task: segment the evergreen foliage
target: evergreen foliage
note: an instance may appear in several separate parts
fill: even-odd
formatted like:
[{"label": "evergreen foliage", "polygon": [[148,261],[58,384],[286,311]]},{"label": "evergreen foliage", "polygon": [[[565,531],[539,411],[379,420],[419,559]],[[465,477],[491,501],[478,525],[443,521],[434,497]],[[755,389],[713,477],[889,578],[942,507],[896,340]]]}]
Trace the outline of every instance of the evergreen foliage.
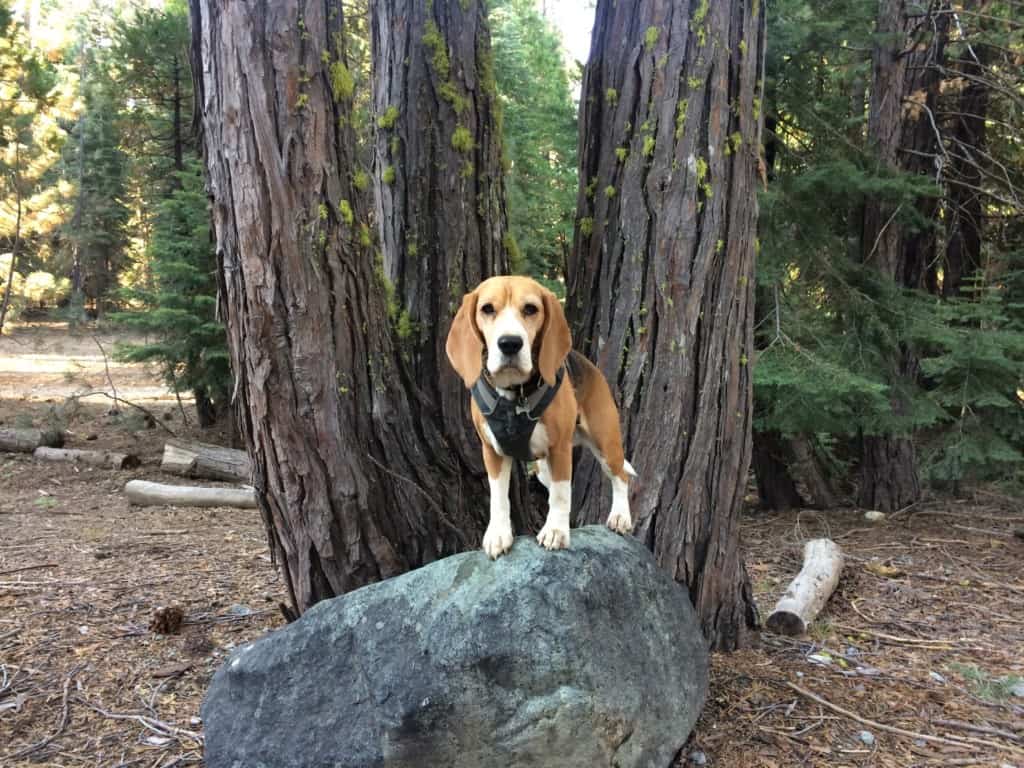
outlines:
[{"label": "evergreen foliage", "polygon": [[52,160],[58,132],[51,115],[53,104],[57,99],[57,71],[41,53],[33,48],[24,28],[15,18],[8,3],[0,2],[0,330],[11,308],[18,311],[31,297],[24,296],[25,277],[40,265],[36,255],[42,244],[44,232],[51,226],[52,205],[45,192],[45,183]]},{"label": "evergreen foliage", "polygon": [[[777,0],[771,6],[766,91],[766,161],[770,179],[761,198],[755,430],[815,437],[837,457],[849,459],[860,434],[914,436],[920,444],[924,475],[934,486],[955,487],[964,479],[1005,478],[1022,467],[1022,402],[1019,389],[1024,371],[1017,257],[1021,244],[1023,207],[1017,202],[1021,169],[1020,143],[1005,136],[989,149],[1009,170],[1003,182],[983,175],[980,189],[996,236],[987,240],[987,267],[969,280],[961,296],[942,298],[942,282],[950,274],[943,261],[958,183],[948,158],[958,150],[953,136],[956,61],[994,37],[1020,48],[1021,26],[992,20],[1008,20],[1009,4],[992,4],[984,20],[967,13],[957,17],[942,67],[943,95],[934,116],[944,146],[929,175],[895,172],[881,166],[866,139],[866,93],[871,81],[871,56],[877,7],[852,0]],[[908,236],[934,236],[938,255],[919,286],[905,288],[880,275],[874,265],[859,255],[873,250],[859,241],[860,213],[868,201],[883,201],[895,211],[892,222]],[[1006,131],[1022,126],[1022,115],[1011,99],[993,99]],[[938,217],[923,217],[918,202],[931,196],[941,198]],[[912,360],[910,377],[893,377],[892,359]],[[896,412],[890,406],[895,399],[910,405]]]},{"label": "evergreen foliage", "polygon": [[495,0],[489,13],[497,86],[503,105],[503,134],[509,198],[509,228],[519,257],[514,269],[539,279],[561,294],[566,250],[571,242],[577,185],[576,151],[577,133],[575,110],[570,91],[570,80],[558,34],[539,12],[533,0]]},{"label": "evergreen foliage", "polygon": [[107,60],[106,73],[123,101],[119,117],[122,130],[122,145],[131,158],[134,176],[144,178],[148,183],[141,193],[147,204],[158,202],[176,182],[175,173],[185,170],[186,156],[197,152],[193,128],[193,85],[188,50],[190,40],[187,4],[182,0],[168,0],[162,8],[136,7],[131,14],[115,17],[110,32],[112,44]]},{"label": "evergreen foliage", "polygon": [[[127,201],[128,177],[128,158],[123,149],[115,95],[106,82],[99,80],[82,85],[83,110],[66,143],[64,163],[67,176],[73,180],[73,192],[67,203],[69,214],[63,233],[66,261],[71,263],[72,313],[79,314],[87,299],[94,302],[97,313],[101,313],[104,301],[117,285],[117,276],[127,265],[128,224],[131,214]],[[85,58],[92,58],[90,53],[84,53]]]},{"label": "evergreen foliage", "polygon": [[1008,478],[1020,473],[1024,460],[1024,415],[1021,408],[1021,379],[1024,372],[1024,330],[1007,297],[1006,286],[986,286],[976,277],[964,296],[935,303],[934,314],[914,330],[920,332],[916,343],[927,351],[921,360],[922,378],[928,397],[941,412],[941,422],[927,441],[926,468],[929,479],[939,487],[956,487],[963,478],[984,479]]},{"label": "evergreen foliage", "polygon": [[[878,44],[879,4],[852,0],[768,0],[767,76],[756,106],[765,116],[765,186],[760,202],[755,371],[755,432],[813,444],[826,459],[836,485],[849,489],[863,436],[914,437],[923,477],[937,488],[957,489],[967,481],[1024,476],[1024,382],[1024,109],[1024,30],[1018,2],[906,5],[920,15],[915,44],[945,37],[931,66],[940,78],[934,105],[904,93],[905,110],[934,129],[941,148],[917,163],[885,164],[867,138],[873,47]],[[73,286],[76,306],[131,308],[117,316],[153,335],[153,342],[118,354],[158,363],[172,387],[200,387],[200,409],[231,391],[222,331],[214,320],[216,282],[193,126],[187,3],[88,4],[71,13],[59,3],[42,3],[31,33],[19,23],[18,5],[0,0],[0,290],[13,278],[12,306],[65,302]],[[581,234],[594,237],[602,223],[575,209],[577,197],[621,197],[623,188],[577,180],[576,78],[557,33],[534,0],[495,0],[489,6],[493,60],[481,61],[481,84],[499,91],[510,230],[503,243],[517,270],[537,277],[561,294],[566,249],[577,216]],[[335,115],[357,134],[355,191],[372,195],[371,173],[393,182],[396,168],[374,160],[374,136],[389,112],[376,113],[371,98],[371,31],[367,0],[343,0],[345,65],[329,50],[320,54],[338,106]],[[931,248],[927,267],[909,283],[879,274],[871,243],[862,242],[864,207],[879,203],[893,214],[891,226]],[[614,150],[620,168],[656,152],[655,137],[637,126],[643,140]],[[339,202],[341,223],[370,239],[370,224],[354,220],[359,199]],[[443,138],[467,154],[461,172],[474,172],[472,142],[455,130]],[[758,150],[738,135],[720,148],[728,157]],[[618,105],[623,91],[613,87],[601,89],[601,104]],[[688,104],[677,104],[676,126],[683,131]],[[437,66],[449,66],[447,51],[437,48]],[[698,159],[697,177],[707,175],[707,160]],[[655,27],[643,44],[660,45]]]},{"label": "evergreen foliage", "polygon": [[225,333],[215,318],[217,286],[216,263],[196,139],[192,129],[193,88],[188,49],[190,40],[187,4],[178,0],[170,0],[161,8],[138,8],[113,20],[107,75],[126,100],[120,117],[124,146],[132,159],[131,171],[140,205],[139,226],[149,234],[131,285],[120,294],[134,310],[117,314],[115,318],[156,338],[148,344],[119,346],[116,353],[121,360],[156,362],[168,384],[175,392],[192,391],[200,424],[206,427],[225,411],[231,380]]},{"label": "evergreen foliage", "polygon": [[169,387],[178,392],[192,390],[200,398],[212,401],[215,408],[227,403],[231,380],[224,328],[216,320],[216,262],[210,230],[209,216],[203,179],[198,159],[192,159],[187,170],[176,175],[177,187],[159,205],[146,255],[151,273],[151,287],[128,291],[129,298],[145,307],[144,311],[119,313],[113,318],[155,337],[154,341],[140,345],[120,345],[115,356],[125,362],[156,362]]}]

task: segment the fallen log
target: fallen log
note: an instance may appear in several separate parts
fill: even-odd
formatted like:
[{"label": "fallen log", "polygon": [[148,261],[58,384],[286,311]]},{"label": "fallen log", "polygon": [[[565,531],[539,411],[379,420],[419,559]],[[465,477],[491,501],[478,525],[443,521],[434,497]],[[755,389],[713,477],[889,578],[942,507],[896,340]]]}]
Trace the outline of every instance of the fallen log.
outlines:
[{"label": "fallen log", "polygon": [[250,461],[246,452],[203,443],[178,440],[168,440],[165,445],[161,468],[165,472],[182,476],[220,480],[249,482],[251,475]]},{"label": "fallen log", "polygon": [[843,556],[840,547],[829,539],[816,539],[807,542],[804,549],[804,563],[800,572],[777,603],[766,623],[768,631],[793,636],[803,634],[826,603],[837,586],[843,564]]},{"label": "fallen log", "polygon": [[139,480],[132,480],[125,485],[124,492],[132,504],[143,506],[233,507],[242,508],[257,508],[255,491],[251,488],[214,488],[190,486],[174,486]]},{"label": "fallen log", "polygon": [[128,469],[140,466],[140,459],[134,455],[108,451],[69,449],[56,448],[41,446],[33,452],[34,457],[41,460],[75,462],[101,468],[122,469]]},{"label": "fallen log", "polygon": [[55,430],[42,430],[30,428],[28,429],[0,429],[0,451],[32,453],[37,448],[41,446],[52,447],[59,447],[63,445],[64,439],[63,431]]}]

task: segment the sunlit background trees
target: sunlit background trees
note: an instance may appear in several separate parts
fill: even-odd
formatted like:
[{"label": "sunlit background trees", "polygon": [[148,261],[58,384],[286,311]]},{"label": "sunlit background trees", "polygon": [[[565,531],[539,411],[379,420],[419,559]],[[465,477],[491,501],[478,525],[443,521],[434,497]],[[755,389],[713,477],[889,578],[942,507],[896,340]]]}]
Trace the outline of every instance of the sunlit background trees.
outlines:
[{"label": "sunlit background trees", "polygon": [[[908,505],[929,487],[955,491],[968,481],[996,479],[1017,482],[1024,463],[1021,375],[1024,358],[1024,23],[1019,2],[919,2],[901,20],[892,14],[907,4],[854,0],[773,0],[765,6],[768,22],[766,75],[758,105],[765,119],[756,294],[754,459],[762,504],[828,506],[848,500],[888,510]],[[216,270],[193,111],[188,11],[184,2],[9,0],[0,9],[0,324],[38,319],[129,324],[146,332],[148,342],[117,354],[158,365],[170,387],[194,393],[203,424],[224,415],[231,386],[224,335],[216,316]],[[565,52],[550,2],[493,0],[488,7],[501,125],[509,235],[506,244],[514,269],[534,275],[564,294],[566,259],[579,223],[577,151],[580,63]],[[369,5],[345,2],[353,127],[361,166],[372,179],[379,121],[371,100]],[[579,24],[589,28],[593,11],[581,0]],[[892,93],[899,108],[883,110],[882,93]]]}]

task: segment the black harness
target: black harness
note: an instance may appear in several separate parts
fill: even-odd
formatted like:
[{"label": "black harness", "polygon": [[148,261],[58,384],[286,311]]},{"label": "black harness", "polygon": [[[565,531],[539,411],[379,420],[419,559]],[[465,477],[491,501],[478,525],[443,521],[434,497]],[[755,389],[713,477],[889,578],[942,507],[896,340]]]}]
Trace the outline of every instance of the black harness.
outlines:
[{"label": "black harness", "polygon": [[486,420],[490,430],[504,455],[523,461],[531,461],[536,458],[530,449],[530,439],[538,421],[559,390],[565,373],[565,366],[558,369],[554,385],[549,385],[538,375],[530,381],[514,389],[519,391],[515,400],[504,396],[488,381],[485,374],[481,375],[471,389],[473,398]]}]

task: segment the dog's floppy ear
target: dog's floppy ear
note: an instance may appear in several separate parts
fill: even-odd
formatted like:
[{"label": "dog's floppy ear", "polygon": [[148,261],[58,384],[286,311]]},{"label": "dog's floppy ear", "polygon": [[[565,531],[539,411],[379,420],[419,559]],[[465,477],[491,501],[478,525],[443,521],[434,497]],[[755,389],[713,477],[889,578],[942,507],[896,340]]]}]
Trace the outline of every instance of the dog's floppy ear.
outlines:
[{"label": "dog's floppy ear", "polygon": [[475,319],[477,304],[477,291],[464,295],[462,304],[453,321],[446,342],[446,353],[452,365],[464,382],[467,388],[471,388],[480,376],[482,365],[483,342]]},{"label": "dog's floppy ear", "polygon": [[542,291],[545,315],[544,324],[541,331],[540,347],[538,357],[538,366],[541,377],[550,385],[554,385],[557,372],[571,350],[571,333],[561,303],[551,291],[545,288]]}]

